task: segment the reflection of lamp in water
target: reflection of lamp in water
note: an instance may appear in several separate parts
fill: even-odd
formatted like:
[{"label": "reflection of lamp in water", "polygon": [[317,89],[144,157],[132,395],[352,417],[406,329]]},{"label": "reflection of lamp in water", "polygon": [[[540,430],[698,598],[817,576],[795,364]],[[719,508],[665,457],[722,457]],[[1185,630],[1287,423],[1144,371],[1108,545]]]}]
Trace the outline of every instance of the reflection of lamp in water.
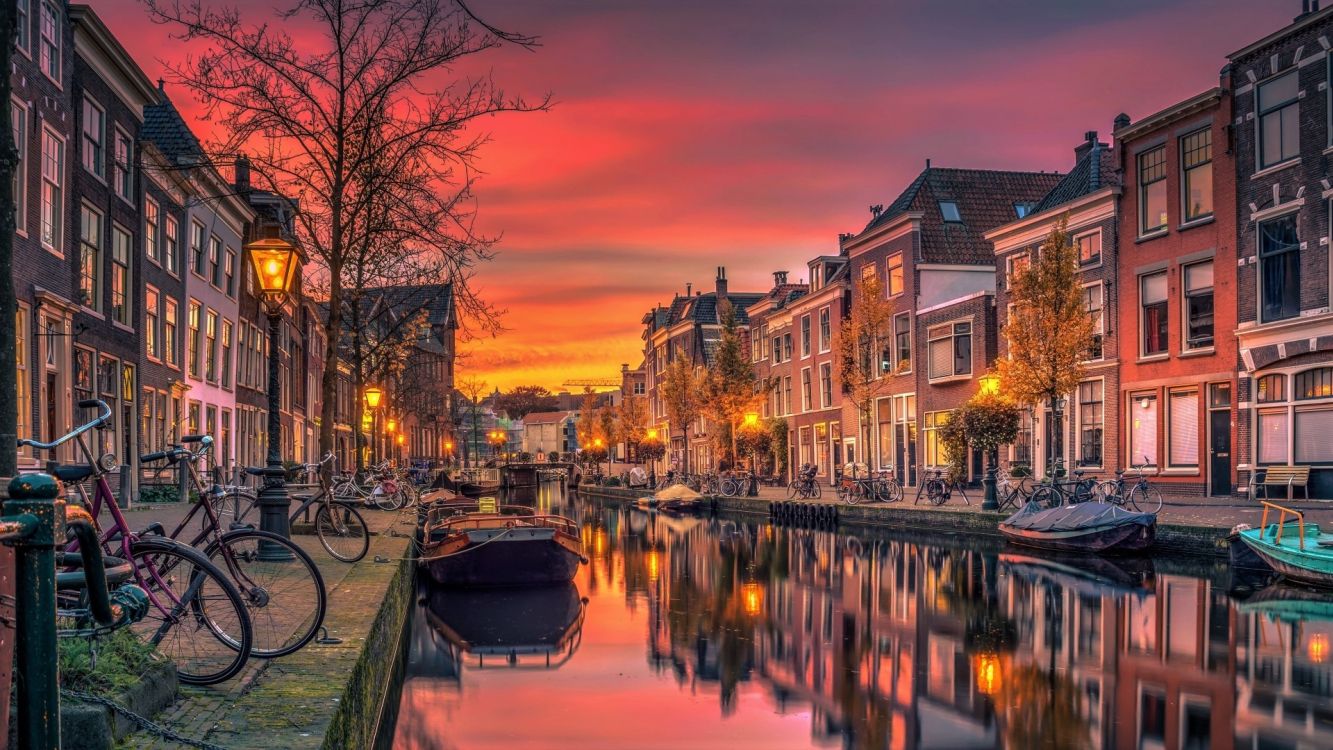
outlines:
[{"label": "reflection of lamp in water", "polygon": [[1327,635],[1323,633],[1315,633],[1310,636],[1307,648],[1307,653],[1309,658],[1312,663],[1320,664],[1325,662],[1328,656],[1329,643]]},{"label": "reflection of lamp in water", "polygon": [[1001,682],[1001,668],[999,657],[994,654],[979,654],[976,660],[976,670],[977,690],[984,695],[994,695],[999,689]]},{"label": "reflection of lamp in water", "polygon": [[606,531],[602,529],[598,529],[594,535],[594,555],[600,557],[604,554],[607,538]]},{"label": "reflection of lamp in water", "polygon": [[660,575],[660,557],[658,551],[654,549],[650,549],[646,555],[647,572],[649,580],[654,582],[657,581]]},{"label": "reflection of lamp in water", "polygon": [[763,590],[757,582],[748,582],[742,585],[742,594],[744,611],[747,615],[754,616],[758,615],[762,611],[763,599]]}]

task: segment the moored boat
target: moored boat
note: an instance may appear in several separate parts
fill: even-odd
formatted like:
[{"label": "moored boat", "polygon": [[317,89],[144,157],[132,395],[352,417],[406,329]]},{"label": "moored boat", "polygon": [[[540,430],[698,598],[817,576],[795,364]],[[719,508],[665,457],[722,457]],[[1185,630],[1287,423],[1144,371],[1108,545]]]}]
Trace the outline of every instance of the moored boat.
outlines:
[{"label": "moored boat", "polygon": [[703,496],[699,493],[684,485],[677,485],[668,487],[649,496],[639,497],[638,504],[643,507],[680,512],[687,512],[699,509],[703,502]]},{"label": "moored boat", "polygon": [[1147,549],[1155,540],[1156,514],[1127,511],[1111,503],[1088,502],[1048,509],[1043,509],[1035,503],[1030,502],[1017,512],[999,524],[999,530],[1007,538],[1017,544],[1045,549],[1082,552],[1126,552]]},{"label": "moored boat", "polygon": [[[1304,513],[1264,501],[1264,510],[1260,527],[1237,530],[1240,540],[1277,572],[1292,580],[1333,589],[1333,534],[1323,534],[1318,524],[1304,522]],[[1268,524],[1269,510],[1278,510],[1278,523]]]},{"label": "moored boat", "polygon": [[447,586],[519,586],[566,583],[573,579],[581,562],[586,562],[576,524],[570,519],[555,515],[539,515],[527,506],[498,505],[484,501],[480,504],[462,503],[442,503],[432,507],[426,515],[421,531],[422,546],[418,562],[439,584]]}]

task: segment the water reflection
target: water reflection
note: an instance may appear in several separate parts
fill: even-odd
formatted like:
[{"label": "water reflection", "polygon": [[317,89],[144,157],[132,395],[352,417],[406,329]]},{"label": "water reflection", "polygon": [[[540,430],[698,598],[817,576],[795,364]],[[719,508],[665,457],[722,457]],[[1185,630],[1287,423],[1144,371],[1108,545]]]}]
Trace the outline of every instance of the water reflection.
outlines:
[{"label": "water reflection", "polygon": [[[547,593],[548,601],[506,593],[481,597],[429,594],[418,611],[394,748],[488,747],[1039,748],[1333,748],[1333,604],[1328,596],[1275,586],[1230,595],[1231,571],[1212,561],[1147,561],[1052,557],[999,548],[934,546],[886,536],[848,536],[729,520],[682,517],[549,497],[546,508],[577,518],[591,562],[581,572],[577,592]],[[559,654],[558,669],[518,670],[526,655]],[[581,614],[565,627],[571,601]]]}]

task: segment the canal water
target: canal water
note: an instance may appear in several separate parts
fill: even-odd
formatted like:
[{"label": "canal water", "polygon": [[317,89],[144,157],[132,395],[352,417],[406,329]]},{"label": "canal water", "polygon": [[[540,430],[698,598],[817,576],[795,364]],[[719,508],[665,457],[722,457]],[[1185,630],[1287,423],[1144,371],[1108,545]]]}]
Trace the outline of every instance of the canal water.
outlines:
[{"label": "canal water", "polygon": [[1264,574],[1233,568],[1224,560],[1059,558],[989,543],[970,547],[922,537],[791,529],[749,519],[672,516],[542,491],[538,506],[577,519],[589,559],[573,586],[520,591],[460,592],[421,587],[406,640],[403,673],[381,731],[380,747],[401,750],[445,749],[964,748],[1246,748],[1268,750],[1333,748],[1333,597],[1270,583]]}]

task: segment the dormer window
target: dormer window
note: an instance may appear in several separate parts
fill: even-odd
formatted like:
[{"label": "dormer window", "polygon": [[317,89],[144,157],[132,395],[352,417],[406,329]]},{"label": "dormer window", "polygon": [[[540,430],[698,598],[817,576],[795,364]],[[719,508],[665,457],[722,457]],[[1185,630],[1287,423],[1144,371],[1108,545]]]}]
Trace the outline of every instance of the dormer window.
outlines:
[{"label": "dormer window", "polygon": [[1017,218],[1022,219],[1030,214],[1035,206],[1035,203],[1031,202],[1021,202],[1013,204]]},{"label": "dormer window", "polygon": [[953,201],[940,201],[939,206],[945,222],[957,223],[961,223],[962,221],[957,202]]}]

